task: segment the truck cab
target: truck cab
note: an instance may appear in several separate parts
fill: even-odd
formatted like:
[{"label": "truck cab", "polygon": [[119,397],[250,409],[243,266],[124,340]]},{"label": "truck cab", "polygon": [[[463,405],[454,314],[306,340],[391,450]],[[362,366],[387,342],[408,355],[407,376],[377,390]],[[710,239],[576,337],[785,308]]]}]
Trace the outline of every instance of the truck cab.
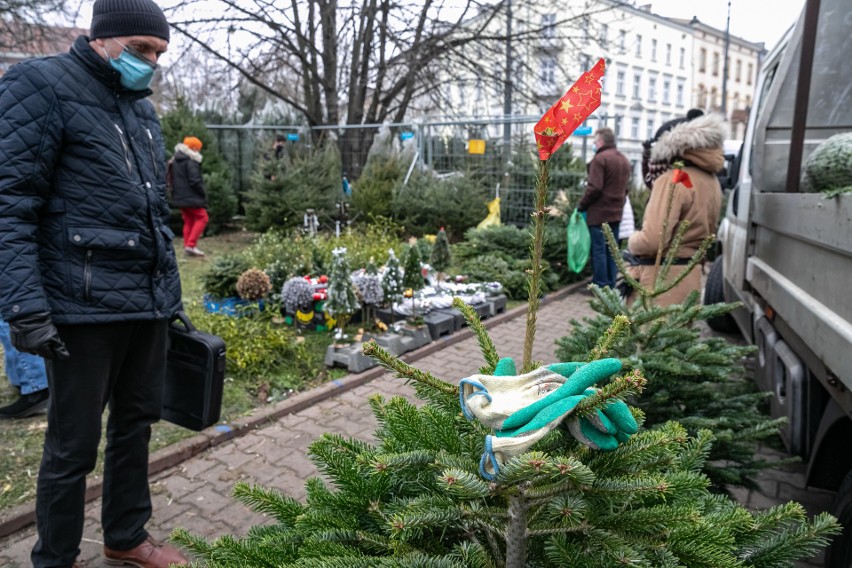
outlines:
[{"label": "truck cab", "polygon": [[[759,389],[771,392],[771,414],[788,418],[780,433],[789,452],[801,456],[807,465],[807,485],[838,491],[838,515],[846,530],[835,540],[827,556],[826,566],[852,566],[852,408],[852,198],[852,193],[831,197],[811,191],[801,183],[803,167],[812,151],[832,135],[852,131],[852,68],[847,60],[852,52],[852,7],[847,0],[808,0],[801,18],[763,62],[742,149],[734,167],[737,174],[718,233],[719,249],[705,291],[705,302],[723,301],[743,303],[721,327],[735,326],[758,350],[754,372]],[[710,282],[721,284],[710,290]]]}]

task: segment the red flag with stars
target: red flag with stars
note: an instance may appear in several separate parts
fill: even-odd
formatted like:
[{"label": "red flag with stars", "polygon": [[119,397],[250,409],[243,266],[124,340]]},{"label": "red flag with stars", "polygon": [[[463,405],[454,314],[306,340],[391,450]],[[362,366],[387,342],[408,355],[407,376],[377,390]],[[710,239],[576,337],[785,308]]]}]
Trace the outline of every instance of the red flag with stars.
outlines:
[{"label": "red flag with stars", "polygon": [[600,81],[605,71],[605,59],[600,59],[591,70],[584,73],[557,103],[552,106],[535,126],[534,130],[538,152],[541,160],[547,160],[588,117],[595,110],[601,105],[601,86]]}]

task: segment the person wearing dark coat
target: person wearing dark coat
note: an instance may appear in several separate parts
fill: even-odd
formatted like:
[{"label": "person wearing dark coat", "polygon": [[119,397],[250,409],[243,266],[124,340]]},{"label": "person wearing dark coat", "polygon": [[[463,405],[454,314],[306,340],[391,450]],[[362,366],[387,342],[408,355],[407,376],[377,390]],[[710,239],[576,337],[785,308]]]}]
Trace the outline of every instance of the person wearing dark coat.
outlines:
[{"label": "person wearing dark coat", "polygon": [[197,241],[202,235],[208,222],[207,205],[207,196],[201,170],[202,156],[200,152],[203,144],[197,137],[190,136],[184,138],[183,142],[176,145],[172,166],[172,205],[180,209],[184,223],[183,227],[184,251],[189,256],[204,256],[204,252],[197,248]]},{"label": "person wearing dark coat", "polygon": [[593,283],[600,287],[614,288],[617,274],[617,267],[607,244],[602,228],[603,224],[608,224],[617,240],[631,172],[630,162],[616,149],[615,136],[610,128],[599,128],[595,135],[596,154],[589,165],[587,188],[578,205],[578,210],[585,215],[591,238],[591,258],[593,274]]},{"label": "person wearing dark coat", "polygon": [[77,564],[85,518],[86,476],[96,467],[104,410],[109,405],[103,466],[101,519],[104,557],[109,564],[154,568],[188,564],[185,556],[173,546],[156,541],[144,528],[153,513],[147,474],[151,425],[161,418],[169,320],[181,309],[181,289],[166,198],[165,149],[159,121],[148,97],[158,58],[169,46],[169,25],[161,9],[151,0],[95,0],[89,37],[79,36],[68,53],[13,64],[0,80],[0,317],[8,323],[14,348],[45,358],[50,396],[42,459],[37,480],[36,509],[37,538],[30,557],[35,568],[68,568]]}]

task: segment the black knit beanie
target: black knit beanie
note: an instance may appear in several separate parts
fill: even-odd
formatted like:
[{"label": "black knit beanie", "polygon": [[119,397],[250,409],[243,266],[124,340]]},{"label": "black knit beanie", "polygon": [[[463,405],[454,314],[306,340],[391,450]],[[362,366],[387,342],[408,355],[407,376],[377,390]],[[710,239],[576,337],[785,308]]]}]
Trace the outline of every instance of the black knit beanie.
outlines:
[{"label": "black knit beanie", "polygon": [[96,0],[93,7],[93,15],[90,32],[90,39],[130,36],[153,36],[169,41],[170,37],[169,25],[161,8],[151,0]]}]

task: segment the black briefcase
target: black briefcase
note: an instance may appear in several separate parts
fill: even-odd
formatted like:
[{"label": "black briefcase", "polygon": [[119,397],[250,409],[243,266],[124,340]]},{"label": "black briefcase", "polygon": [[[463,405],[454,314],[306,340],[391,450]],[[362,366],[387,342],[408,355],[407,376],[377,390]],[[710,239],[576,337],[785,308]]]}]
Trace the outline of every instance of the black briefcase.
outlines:
[{"label": "black briefcase", "polygon": [[169,345],[168,347],[162,418],[168,421],[198,432],[216,423],[220,417],[226,362],[226,352],[225,343],[220,337],[197,330],[182,311],[177,313],[168,330]]}]

